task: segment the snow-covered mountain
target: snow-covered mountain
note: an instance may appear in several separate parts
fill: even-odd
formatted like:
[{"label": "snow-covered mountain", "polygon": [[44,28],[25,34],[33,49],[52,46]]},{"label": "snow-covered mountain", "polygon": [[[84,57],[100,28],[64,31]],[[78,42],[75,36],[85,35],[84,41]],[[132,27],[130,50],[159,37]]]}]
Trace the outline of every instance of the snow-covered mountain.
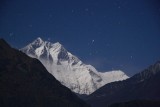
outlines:
[{"label": "snow-covered mountain", "polygon": [[90,94],[99,88],[106,84],[110,82],[122,80],[126,79],[129,77],[121,71],[114,71],[102,73],[97,71],[93,66],[84,64],[84,63],[65,49],[59,42],[55,43],[47,42],[49,41],[44,41],[40,38],[37,38],[36,40],[29,44],[25,47],[20,50],[22,51],[28,55],[28,56],[39,59],[49,72],[58,80],[64,85],[69,88],[73,91],[80,94]]}]

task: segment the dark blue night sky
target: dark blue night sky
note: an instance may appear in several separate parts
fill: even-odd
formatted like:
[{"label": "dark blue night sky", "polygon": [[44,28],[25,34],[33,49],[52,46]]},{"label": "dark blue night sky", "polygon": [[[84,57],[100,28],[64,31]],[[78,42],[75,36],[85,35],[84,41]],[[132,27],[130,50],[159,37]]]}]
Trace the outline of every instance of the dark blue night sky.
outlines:
[{"label": "dark blue night sky", "polygon": [[38,37],[40,37],[45,40],[48,40],[52,42],[60,42],[69,51],[80,58],[84,63],[90,64],[94,66],[100,71],[105,71],[115,69],[121,69],[130,76],[142,70],[160,59],[160,4],[159,0],[0,0],[0,37],[5,39],[8,42],[15,48],[21,48]]}]

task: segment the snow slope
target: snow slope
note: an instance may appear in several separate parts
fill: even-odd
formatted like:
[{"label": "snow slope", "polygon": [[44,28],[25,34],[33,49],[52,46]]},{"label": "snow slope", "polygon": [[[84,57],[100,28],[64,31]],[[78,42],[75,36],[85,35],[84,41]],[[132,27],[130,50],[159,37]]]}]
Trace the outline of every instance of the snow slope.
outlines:
[{"label": "snow slope", "polygon": [[123,73],[125,72],[119,71],[114,71],[102,73],[97,71],[93,66],[84,64],[84,63],[65,49],[59,42],[55,43],[47,42],[49,41],[44,41],[39,37],[34,41],[23,48],[20,50],[22,51],[28,55],[28,56],[39,59],[49,72],[58,80],[64,85],[69,88],[74,92],[81,94],[90,94],[99,88],[108,83],[115,81],[123,80],[128,78],[128,76]]}]

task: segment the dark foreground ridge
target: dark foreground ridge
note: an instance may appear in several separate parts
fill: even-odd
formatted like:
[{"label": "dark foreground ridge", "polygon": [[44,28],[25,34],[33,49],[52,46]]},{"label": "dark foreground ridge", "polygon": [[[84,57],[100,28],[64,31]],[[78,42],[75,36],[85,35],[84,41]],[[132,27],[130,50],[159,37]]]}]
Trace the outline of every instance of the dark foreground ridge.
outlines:
[{"label": "dark foreground ridge", "polygon": [[[87,101],[94,107],[100,106],[101,107],[107,107],[111,104],[121,102],[126,102],[130,101],[133,105],[137,103],[137,104],[141,104],[142,99],[143,101],[145,100],[144,104],[148,104],[148,103],[153,104],[152,102],[155,101],[160,101],[160,62],[157,62],[141,72],[128,79],[123,81],[115,82],[107,84],[96,91],[92,94],[86,98],[86,102]],[[122,106],[123,104],[127,104],[125,103],[120,103],[121,106],[112,106],[115,107],[133,107],[131,106]],[[132,101],[136,101],[134,100],[141,100],[138,102],[132,102]],[[152,107],[155,107],[155,105],[152,105]],[[147,101],[151,101],[149,102],[147,103]],[[134,107],[138,107],[140,106],[136,106]],[[141,106],[144,107],[146,106]],[[157,102],[156,104],[158,104]],[[158,106],[160,107],[160,105]]]},{"label": "dark foreground ridge", "polygon": [[142,100],[133,100],[135,101],[130,101],[126,102],[116,103],[109,106],[110,107],[160,107],[160,101],[156,101]]},{"label": "dark foreground ridge", "polygon": [[67,88],[66,87],[62,85],[49,73],[48,72],[42,64],[36,59],[31,58],[19,51],[10,47],[3,39],[0,39],[0,107],[89,107],[85,102],[81,100]]}]

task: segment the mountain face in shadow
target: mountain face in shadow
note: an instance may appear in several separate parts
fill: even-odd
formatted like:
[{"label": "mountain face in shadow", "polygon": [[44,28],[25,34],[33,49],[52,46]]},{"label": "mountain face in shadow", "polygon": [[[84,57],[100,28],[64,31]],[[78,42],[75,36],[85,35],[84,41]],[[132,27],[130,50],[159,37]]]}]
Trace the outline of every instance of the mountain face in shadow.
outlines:
[{"label": "mountain face in shadow", "polygon": [[88,105],[77,97],[76,95],[72,93],[69,89],[62,85],[53,77],[37,59],[34,59],[29,57],[23,53],[17,50],[12,48],[2,39],[0,39],[0,106],[3,107],[88,107]]},{"label": "mountain face in shadow", "polygon": [[158,62],[143,71],[126,80],[117,82],[114,82],[106,85],[101,88],[86,98],[87,102],[91,104],[94,107],[100,106],[101,107],[106,107],[111,104],[119,102],[123,102],[135,100],[149,100],[154,101],[159,100],[160,102],[160,62]]}]

